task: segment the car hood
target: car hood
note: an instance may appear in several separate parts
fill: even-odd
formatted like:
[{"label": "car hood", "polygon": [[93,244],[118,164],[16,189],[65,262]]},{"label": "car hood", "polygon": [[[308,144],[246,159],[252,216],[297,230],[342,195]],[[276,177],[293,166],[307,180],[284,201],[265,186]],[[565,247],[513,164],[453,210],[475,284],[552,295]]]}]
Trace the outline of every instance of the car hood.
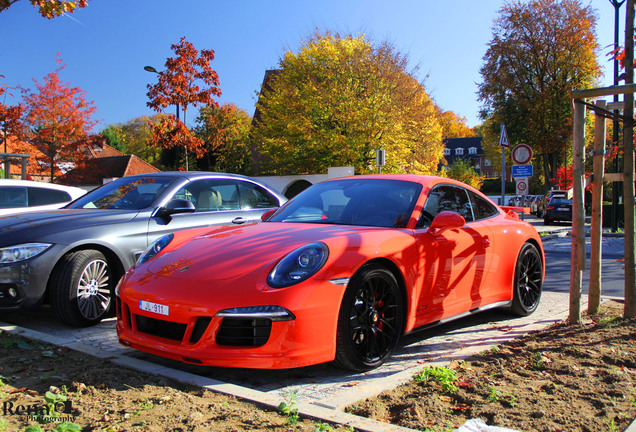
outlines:
[{"label": "car hood", "polygon": [[[309,243],[320,241],[326,243],[332,254],[334,250],[359,249],[362,243],[367,242],[379,232],[388,232],[388,229],[334,225],[327,225],[296,223],[264,222],[245,226],[213,230],[194,237],[150,261],[147,267],[148,271],[162,277],[198,280],[219,280],[233,278],[254,270],[263,269],[268,272],[276,262],[295,249]],[[399,230],[390,229],[396,235],[407,235]]]},{"label": "car hood", "polygon": [[112,224],[124,223],[133,219],[138,215],[139,211],[88,209],[59,209],[61,210],[30,212],[0,217],[0,245],[16,244],[16,242],[39,241],[49,241],[49,237],[53,235],[59,237],[68,231]]}]

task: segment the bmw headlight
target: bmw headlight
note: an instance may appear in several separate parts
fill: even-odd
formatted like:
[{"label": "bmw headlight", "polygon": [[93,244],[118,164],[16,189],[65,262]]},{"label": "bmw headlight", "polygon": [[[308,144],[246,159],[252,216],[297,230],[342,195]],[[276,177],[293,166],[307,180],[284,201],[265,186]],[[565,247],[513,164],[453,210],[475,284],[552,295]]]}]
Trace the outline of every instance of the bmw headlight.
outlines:
[{"label": "bmw headlight", "polygon": [[274,268],[270,273],[267,281],[269,285],[275,288],[280,288],[290,286],[301,282],[307,279],[317,272],[323,266],[327,259],[329,254],[327,246],[322,243],[318,242],[305,245],[293,251],[283,258]]},{"label": "bmw headlight", "polygon": [[154,241],[144,252],[140,257],[135,265],[136,268],[151,259],[164,249],[174,238],[174,234],[169,234],[161,237]]},{"label": "bmw headlight", "polygon": [[26,243],[23,244],[0,248],[0,264],[16,263],[35,257],[39,255],[53,245],[46,243]]}]

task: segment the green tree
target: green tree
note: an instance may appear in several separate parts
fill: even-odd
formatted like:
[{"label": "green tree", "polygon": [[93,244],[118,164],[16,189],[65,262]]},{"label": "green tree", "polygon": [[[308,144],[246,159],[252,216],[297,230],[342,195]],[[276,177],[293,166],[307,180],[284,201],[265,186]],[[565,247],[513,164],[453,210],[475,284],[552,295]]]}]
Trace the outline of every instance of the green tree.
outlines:
[{"label": "green tree", "polygon": [[162,149],[151,144],[153,132],[152,133],[152,126],[160,122],[160,118],[165,117],[164,113],[151,116],[142,116],[134,118],[124,123],[110,125],[100,132],[101,135],[107,138],[107,143],[118,150],[125,154],[133,154],[152,165],[160,159]]},{"label": "green tree", "polygon": [[328,33],[322,35],[315,33],[301,48],[298,53],[287,52],[280,61],[280,69],[262,89],[257,108],[258,114],[253,136],[260,153],[270,160],[268,172],[285,174],[322,173],[332,166],[354,166],[356,173],[375,172],[375,153],[380,148],[386,149],[387,159],[383,172],[404,172],[427,173],[434,172],[443,152],[440,126],[435,114],[435,106],[422,85],[414,76],[415,71],[406,71],[408,59],[387,43],[373,45],[362,36],[342,36]]},{"label": "green tree", "polygon": [[204,156],[198,160],[197,164],[200,169],[213,171],[228,172],[243,174],[249,174],[250,164],[250,143],[249,135],[252,118],[244,111],[233,104],[225,104],[220,107],[216,106],[207,106],[202,108],[196,121],[197,125],[194,130],[196,136],[204,140]]},{"label": "green tree", "polygon": [[596,21],[595,11],[589,6],[583,7],[579,0],[532,0],[527,2],[511,1],[502,7],[493,27],[493,36],[484,58],[484,63],[480,71],[483,81],[479,86],[478,96],[483,103],[481,117],[487,121],[484,127],[490,131],[487,135],[497,140],[484,140],[489,143],[498,142],[500,123],[506,125],[511,145],[525,142],[533,148],[535,155],[541,158],[545,179],[553,178],[559,165],[567,155],[572,132],[572,106],[568,91],[571,88],[590,88],[601,74],[596,58],[598,47],[595,33]]},{"label": "green tree", "polygon": [[463,182],[479,190],[484,182],[484,178],[471,166],[469,162],[460,158],[455,160],[453,164],[450,168],[442,170],[441,175]]}]

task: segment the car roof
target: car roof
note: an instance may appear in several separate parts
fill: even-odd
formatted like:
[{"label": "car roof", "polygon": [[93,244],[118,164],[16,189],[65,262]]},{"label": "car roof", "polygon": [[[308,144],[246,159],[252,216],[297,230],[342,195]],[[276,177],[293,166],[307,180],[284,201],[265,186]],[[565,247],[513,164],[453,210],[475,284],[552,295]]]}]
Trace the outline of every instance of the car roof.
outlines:
[{"label": "car roof", "polygon": [[82,189],[77,187],[57,184],[45,182],[40,182],[29,180],[7,179],[0,179],[0,186],[4,186],[39,187],[51,189],[70,191],[69,190],[85,191]]}]

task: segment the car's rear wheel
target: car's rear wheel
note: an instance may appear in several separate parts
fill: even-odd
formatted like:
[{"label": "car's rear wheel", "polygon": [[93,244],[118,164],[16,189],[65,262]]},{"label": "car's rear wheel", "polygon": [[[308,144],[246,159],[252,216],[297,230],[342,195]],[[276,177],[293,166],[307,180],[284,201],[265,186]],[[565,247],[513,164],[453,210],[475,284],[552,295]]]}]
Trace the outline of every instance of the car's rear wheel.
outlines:
[{"label": "car's rear wheel", "polygon": [[514,289],[511,311],[517,315],[522,316],[526,316],[531,314],[537,309],[541,297],[543,280],[543,264],[541,256],[537,248],[532,243],[525,243],[519,253],[515,270]]},{"label": "car's rear wheel", "polygon": [[395,276],[388,269],[376,264],[369,264],[362,267],[351,280],[345,292],[339,314],[337,334],[335,363],[344,368],[356,371],[366,371],[378,367],[389,358],[396,346],[402,331],[404,318],[404,303],[403,296]]},{"label": "car's rear wheel", "polygon": [[83,250],[67,254],[62,259],[51,278],[51,304],[58,319],[63,322],[78,327],[84,327],[99,323],[106,315],[111,303],[114,280],[111,270],[105,257],[101,252],[94,250]]}]

